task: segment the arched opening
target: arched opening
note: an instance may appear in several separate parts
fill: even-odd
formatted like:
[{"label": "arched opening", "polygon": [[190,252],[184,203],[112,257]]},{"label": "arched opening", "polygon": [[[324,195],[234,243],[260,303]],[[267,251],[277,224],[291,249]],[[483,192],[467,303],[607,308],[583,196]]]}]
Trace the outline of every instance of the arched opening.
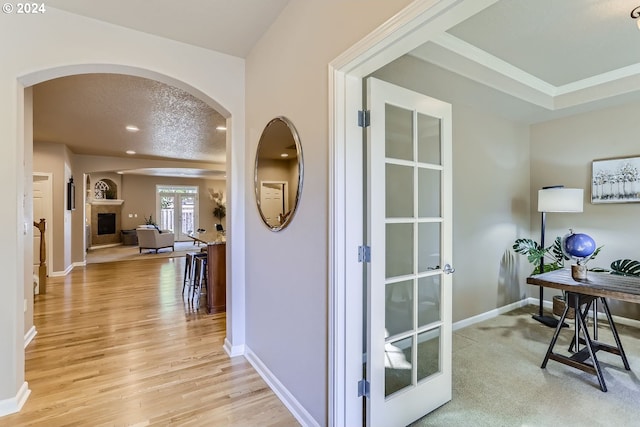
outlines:
[{"label": "arched opening", "polygon": [[[240,137],[244,134],[239,127],[234,128],[232,124],[232,114],[230,110],[223,107],[209,95],[187,83],[160,73],[128,66],[104,64],[99,66],[93,65],[76,65],[42,70],[18,78],[18,122],[22,124],[22,111],[26,117],[25,126],[29,126],[33,109],[30,97],[33,86],[54,78],[91,73],[108,73],[123,74],[147,78],[179,88],[191,94],[218,111],[227,121],[226,152],[226,161],[227,177],[225,192],[230,195],[233,193],[232,189],[243,188],[242,161],[237,161],[238,166],[232,171],[229,166],[238,155],[237,150],[233,148],[234,144],[239,148],[242,155],[244,142],[241,138],[234,139],[234,129]],[[85,212],[82,208],[69,213],[72,239],[71,245],[74,249],[74,254],[85,251],[86,243],[84,225]],[[233,272],[244,265],[242,244],[238,244],[234,252],[228,244],[227,263],[227,289],[231,288],[231,277],[243,278],[244,271]],[[225,341],[225,348],[231,355],[236,355],[235,342],[242,346],[244,339],[242,328],[242,334],[236,334],[235,341],[229,332]],[[243,224],[230,215],[228,224],[229,232],[228,237],[232,238],[234,228],[238,230],[238,235],[242,236]],[[81,181],[84,188],[78,193],[83,201],[92,190],[92,178],[86,173],[86,179]],[[231,331],[233,322],[232,317],[233,313],[243,314],[243,309],[234,309],[233,304],[227,302],[227,330]],[[229,212],[236,210],[243,212],[242,197],[233,198],[229,197]],[[27,397],[29,392],[25,382],[15,399],[18,409]],[[33,159],[33,146],[27,143],[30,132],[25,129],[24,155]],[[15,323],[19,337],[25,324],[21,319],[24,313],[18,311]],[[24,369],[24,355],[17,353],[15,369],[18,373]],[[20,299],[25,296],[25,312],[33,314],[32,308],[27,310],[28,303],[33,304],[33,299],[28,300],[22,291],[16,296]],[[30,264],[19,248],[17,256],[18,263]],[[22,142],[18,137],[19,157],[23,154],[20,148]],[[244,285],[238,278],[236,287],[241,289]],[[33,169],[28,166],[24,173],[30,175]],[[239,317],[238,324],[243,325],[244,320]],[[245,121],[241,117],[237,122],[241,124]],[[230,292],[227,292],[227,300],[231,299]],[[85,205],[80,200],[80,206]],[[238,110],[239,115],[244,111]],[[73,262],[78,263],[77,257]],[[236,217],[242,218],[243,214]],[[241,302],[242,298],[235,301]],[[29,190],[25,188],[27,195]]]}]

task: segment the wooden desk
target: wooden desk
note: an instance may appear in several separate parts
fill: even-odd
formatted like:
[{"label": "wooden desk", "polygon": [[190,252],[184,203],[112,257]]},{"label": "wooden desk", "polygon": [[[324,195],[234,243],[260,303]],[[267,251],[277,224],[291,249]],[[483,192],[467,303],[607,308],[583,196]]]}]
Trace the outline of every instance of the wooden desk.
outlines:
[{"label": "wooden desk", "polygon": [[560,269],[527,278],[527,283],[561,290],[599,297],[606,297],[629,302],[640,303],[640,277],[631,277],[615,275],[604,273],[588,272],[586,280],[576,281],[571,277],[570,269]]},{"label": "wooden desk", "polygon": [[[527,278],[527,283],[567,291],[567,304],[548,349],[541,368],[545,368],[549,358],[556,361],[597,376],[602,392],[607,390],[600,366],[595,353],[600,350],[620,355],[626,370],[630,368],[605,298],[612,298],[624,301],[640,303],[640,278],[612,275],[605,273],[589,272],[585,280],[575,281],[571,276],[570,269],[560,269]],[[616,347],[592,339],[586,327],[586,318],[592,304],[600,298],[615,341]],[[566,356],[552,352],[555,345],[570,306],[575,308],[575,334],[569,348],[570,353],[575,348],[575,352],[570,356]],[[590,357],[593,364],[584,363]],[[585,348],[580,351],[579,344],[584,344]],[[579,335],[581,331],[584,338]]]}]

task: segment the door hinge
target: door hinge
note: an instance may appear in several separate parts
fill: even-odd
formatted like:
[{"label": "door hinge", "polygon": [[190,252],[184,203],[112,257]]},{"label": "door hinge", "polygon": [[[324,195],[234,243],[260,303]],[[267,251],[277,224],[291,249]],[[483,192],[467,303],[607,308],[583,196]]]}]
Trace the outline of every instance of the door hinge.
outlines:
[{"label": "door hinge", "polygon": [[365,128],[369,126],[370,126],[370,111],[368,110],[359,110],[358,113],[358,126],[361,127]]},{"label": "door hinge", "polygon": [[371,261],[371,250],[370,246],[363,245],[358,247],[358,262],[367,262],[367,263]]},{"label": "door hinge", "polygon": [[363,379],[359,381],[358,382],[358,397],[364,397],[369,398],[370,396],[370,383]]}]

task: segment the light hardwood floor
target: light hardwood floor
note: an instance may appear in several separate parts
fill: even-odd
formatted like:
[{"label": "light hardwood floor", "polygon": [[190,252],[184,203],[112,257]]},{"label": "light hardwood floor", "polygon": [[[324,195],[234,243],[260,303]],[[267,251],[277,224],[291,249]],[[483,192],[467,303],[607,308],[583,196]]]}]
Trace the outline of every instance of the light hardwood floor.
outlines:
[{"label": "light hardwood floor", "polygon": [[225,332],[225,314],[208,315],[204,309],[195,310],[185,303],[181,294],[184,258],[160,259],[94,264],[74,269],[67,277],[49,279],[46,295],[36,296],[34,320],[38,333],[26,350],[26,378],[32,393],[21,412],[0,418],[0,426],[135,426],[158,425],[200,426],[295,426],[300,425],[243,357],[229,358],[222,348]]}]

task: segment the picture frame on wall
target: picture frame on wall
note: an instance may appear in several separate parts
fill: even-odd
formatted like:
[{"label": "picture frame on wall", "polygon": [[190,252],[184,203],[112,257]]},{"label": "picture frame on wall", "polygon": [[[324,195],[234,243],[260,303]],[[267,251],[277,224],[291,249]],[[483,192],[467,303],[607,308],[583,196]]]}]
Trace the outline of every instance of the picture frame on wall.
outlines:
[{"label": "picture frame on wall", "polygon": [[631,157],[608,159],[596,160],[592,161],[591,200],[592,204],[640,202],[640,156],[636,157]]},{"label": "picture frame on wall", "polygon": [[76,206],[75,205],[75,183],[73,182],[73,178],[72,176],[67,184],[67,210],[75,210]]}]

